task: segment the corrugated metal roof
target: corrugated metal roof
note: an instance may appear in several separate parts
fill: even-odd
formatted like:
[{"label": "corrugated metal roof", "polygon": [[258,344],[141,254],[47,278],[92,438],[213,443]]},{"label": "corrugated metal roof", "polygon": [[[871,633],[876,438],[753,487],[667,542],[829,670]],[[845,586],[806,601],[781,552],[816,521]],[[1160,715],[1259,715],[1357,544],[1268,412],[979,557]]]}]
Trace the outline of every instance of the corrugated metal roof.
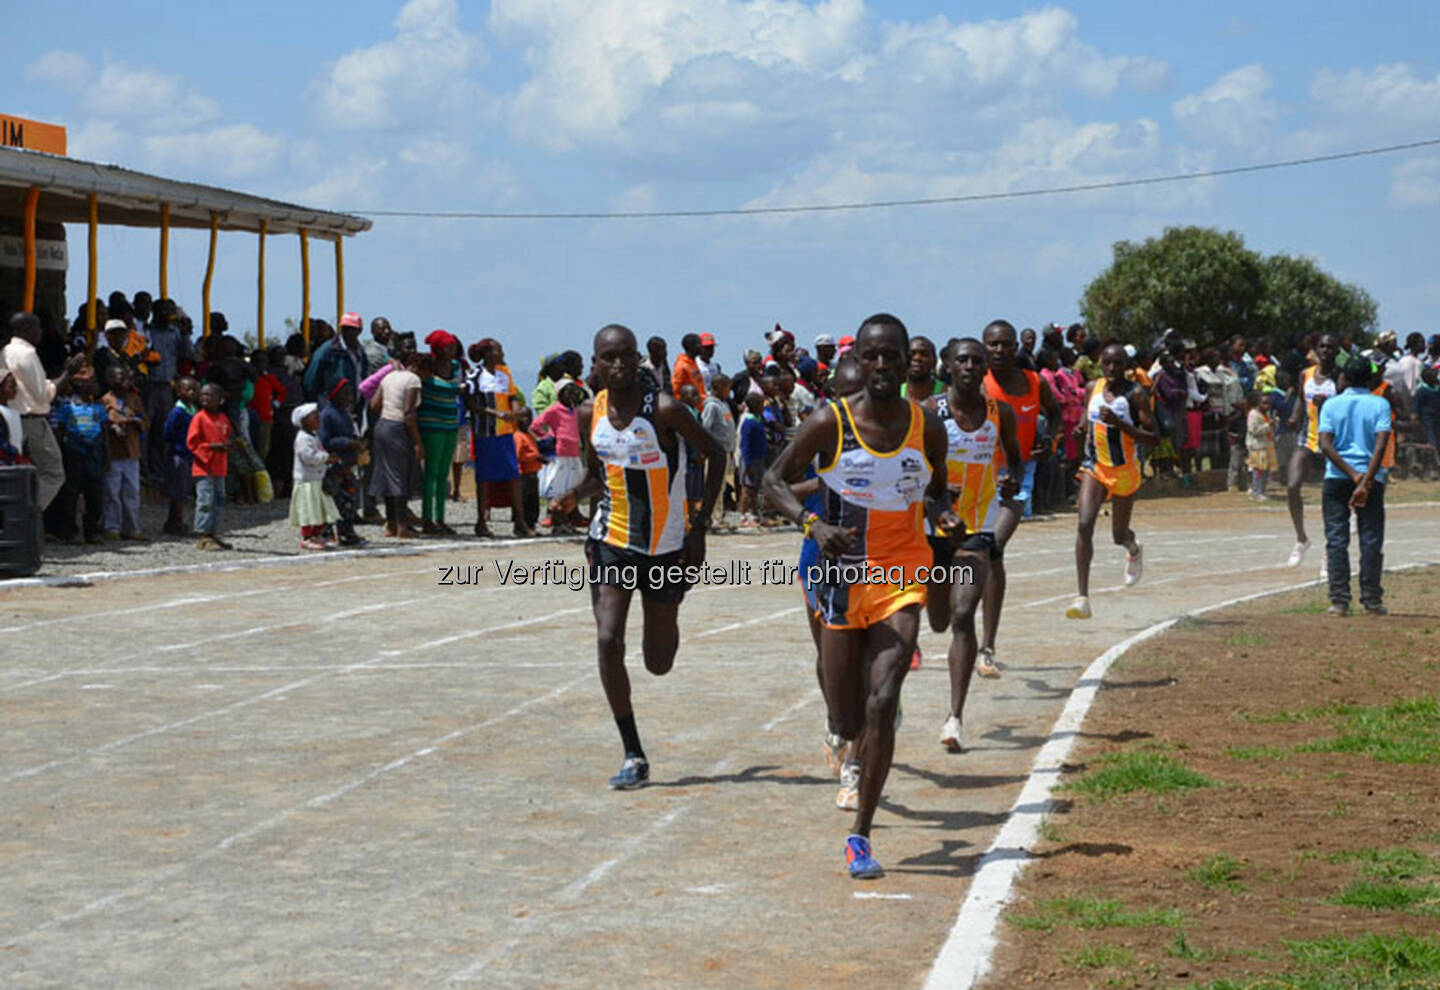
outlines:
[{"label": "corrugated metal roof", "polygon": [[332,239],[367,231],[372,225],[368,218],[317,209],[195,183],[182,182],[119,167],[0,146],[0,214],[20,215],[26,188],[41,187],[36,217],[45,222],[88,223],[88,195],[97,194],[100,224],[158,228],[162,202],[170,205],[170,225],[175,228],[209,228],[211,212],[218,213],[220,229],[258,232],[263,218],[270,234],[296,233],[302,226],[313,236]]}]

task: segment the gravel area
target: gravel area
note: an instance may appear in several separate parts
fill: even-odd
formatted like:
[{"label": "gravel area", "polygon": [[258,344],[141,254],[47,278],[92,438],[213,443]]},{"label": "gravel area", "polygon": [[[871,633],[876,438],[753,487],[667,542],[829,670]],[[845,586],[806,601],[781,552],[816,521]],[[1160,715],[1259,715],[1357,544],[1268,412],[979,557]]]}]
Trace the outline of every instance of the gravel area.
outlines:
[{"label": "gravel area", "polygon": [[[36,578],[76,578],[97,573],[224,565],[242,561],[291,560],[295,558],[337,556],[341,551],[323,553],[300,550],[298,530],[288,522],[289,500],[278,500],[258,507],[227,504],[222,519],[222,537],[233,544],[233,551],[199,551],[194,538],[171,537],[161,532],[169,505],[146,492],[141,502],[142,530],[152,542],[115,541],[92,545],[73,545],[47,541],[45,562]],[[418,540],[387,539],[383,525],[362,525],[357,531],[370,542],[370,551],[405,553],[465,544],[480,546],[494,542],[472,536],[476,515],[476,503],[473,497],[446,505],[446,521],[459,535]],[[510,509],[494,509],[491,513],[491,529],[502,543],[511,536]],[[574,540],[578,537],[541,537],[541,539]],[[421,506],[416,499],[410,506],[418,514]]]}]

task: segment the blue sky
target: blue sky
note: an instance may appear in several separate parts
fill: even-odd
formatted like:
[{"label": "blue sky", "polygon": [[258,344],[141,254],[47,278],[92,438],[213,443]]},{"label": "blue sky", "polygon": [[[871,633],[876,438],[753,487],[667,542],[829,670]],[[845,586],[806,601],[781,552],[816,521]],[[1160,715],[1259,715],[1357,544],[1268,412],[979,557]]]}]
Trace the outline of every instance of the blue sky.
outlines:
[{"label": "blue sky", "polygon": [[[0,109],[67,125],[72,155],[330,208],[517,211],[713,208],[961,195],[1196,170],[1440,137],[1440,15],[1427,3],[1079,3],[1032,7],[905,0],[671,0],[521,0],[247,4],[243,19],[225,4],[48,2],[11,27],[11,51],[24,53]],[[500,336],[516,369],[533,369],[541,351],[587,346],[596,327],[620,320],[644,335],[713,330],[728,366],[778,320],[807,341],[819,332],[846,332],[871,311],[890,310],[934,337],[973,332],[998,315],[1022,325],[1074,320],[1083,286],[1109,262],[1111,243],[1187,222],[1238,230],[1254,249],[1305,254],[1376,296],[1385,328],[1440,330],[1440,289],[1433,246],[1440,213],[1440,148],[1300,170],[1040,200],[808,217],[546,222],[386,219],[346,245],[347,306],[421,332],[443,326],[466,340]],[[223,235],[213,301],[240,331],[255,326],[255,238]],[[101,288],[154,289],[156,234],[115,228],[101,234]],[[267,327],[299,310],[298,250],[292,237],[269,241]],[[179,233],[172,244],[172,294],[196,312],[205,259],[204,234]],[[334,314],[329,245],[312,254],[314,313]],[[72,250],[71,307],[79,304],[85,255]]]}]

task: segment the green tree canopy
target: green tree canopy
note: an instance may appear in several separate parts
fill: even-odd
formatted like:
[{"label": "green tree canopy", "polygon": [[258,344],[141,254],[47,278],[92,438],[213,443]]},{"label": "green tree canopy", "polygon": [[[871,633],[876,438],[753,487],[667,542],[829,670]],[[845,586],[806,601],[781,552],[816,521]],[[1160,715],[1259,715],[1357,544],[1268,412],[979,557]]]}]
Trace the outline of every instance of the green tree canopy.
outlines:
[{"label": "green tree canopy", "polygon": [[1311,259],[1279,255],[1264,257],[1246,247],[1239,233],[1192,226],[1167,228],[1161,236],[1136,244],[1126,240],[1114,244],[1112,264],[1086,288],[1079,307],[1092,334],[1138,344],[1152,340],[1167,328],[1174,327],[1181,335],[1206,343],[1220,342],[1237,333],[1251,339],[1264,337],[1278,347],[1291,333],[1319,332],[1358,333],[1373,328],[1376,320],[1376,304],[1363,289],[1341,282],[1319,269]]},{"label": "green tree canopy", "polygon": [[1292,334],[1304,334],[1309,332],[1357,335],[1373,331],[1377,322],[1377,304],[1363,288],[1340,281],[1323,271],[1309,258],[1277,254],[1265,258],[1262,264],[1263,294],[1257,312],[1258,332],[1277,344],[1288,340]]}]

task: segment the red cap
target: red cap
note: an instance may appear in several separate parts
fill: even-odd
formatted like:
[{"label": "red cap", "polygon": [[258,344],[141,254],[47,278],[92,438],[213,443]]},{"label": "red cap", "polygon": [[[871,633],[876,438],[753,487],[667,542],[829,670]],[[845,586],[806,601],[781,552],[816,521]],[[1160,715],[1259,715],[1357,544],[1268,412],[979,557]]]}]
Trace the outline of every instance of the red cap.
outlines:
[{"label": "red cap", "polygon": [[852,335],[846,335],[839,338],[838,347],[843,348],[853,346],[855,342],[855,337]]},{"label": "red cap", "polygon": [[340,323],[341,328],[347,327],[362,328],[363,322],[359,313],[351,311],[343,314]]},{"label": "red cap", "polygon": [[700,333],[700,342],[702,346],[715,346],[716,342],[714,335],[708,332]]}]

